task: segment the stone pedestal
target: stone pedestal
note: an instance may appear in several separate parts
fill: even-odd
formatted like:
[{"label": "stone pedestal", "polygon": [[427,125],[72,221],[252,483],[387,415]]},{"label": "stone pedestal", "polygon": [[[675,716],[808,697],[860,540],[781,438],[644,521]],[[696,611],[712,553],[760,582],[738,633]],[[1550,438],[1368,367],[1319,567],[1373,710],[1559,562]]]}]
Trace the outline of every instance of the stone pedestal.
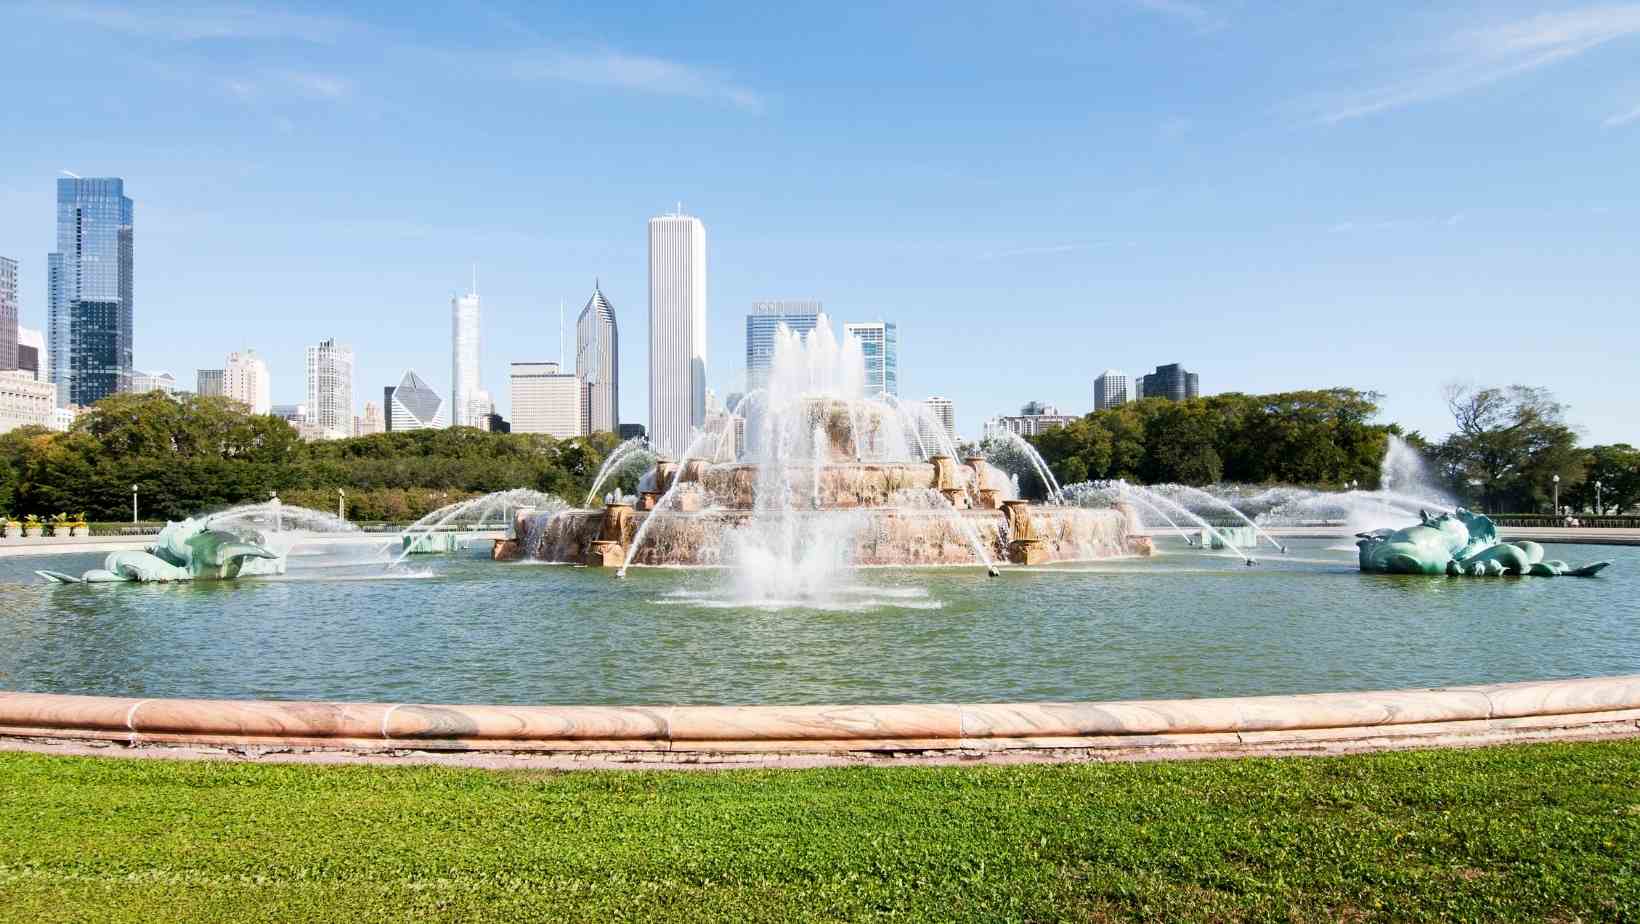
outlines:
[{"label": "stone pedestal", "polygon": [[935,467],[933,488],[943,492],[950,489],[962,487],[956,470],[957,466],[955,460],[948,456],[936,455],[927,460]]},{"label": "stone pedestal", "polygon": [[1000,509],[1001,501],[1000,496],[1001,492],[996,489],[988,488],[979,488],[980,509],[995,510]]},{"label": "stone pedestal", "polygon": [[601,539],[593,542],[590,547],[585,564],[592,567],[619,568],[624,564],[625,552],[620,543]]},{"label": "stone pedestal", "polygon": [[966,491],[959,487],[941,489],[941,493],[952,506],[957,509],[968,509],[972,506]]},{"label": "stone pedestal", "polygon": [[707,465],[706,459],[691,459],[683,463],[678,475],[679,479],[685,483],[702,481]]},{"label": "stone pedestal", "polygon": [[619,544],[624,542],[633,518],[633,507],[624,503],[611,503],[606,505],[600,530],[599,540]]},{"label": "stone pedestal", "polygon": [[1028,502],[1021,500],[1010,500],[1001,502],[1007,523],[1010,539],[1014,541],[1030,540],[1037,538],[1031,518]]},{"label": "stone pedestal", "polygon": [[650,491],[648,492],[642,492],[640,496],[638,509],[645,511],[649,511],[654,510],[662,494],[657,491]]},{"label": "stone pedestal", "polygon": [[1048,550],[1043,540],[1036,538],[1027,538],[1023,539],[1014,539],[1009,542],[1009,558],[1012,563],[1020,565],[1034,565],[1044,563],[1049,560]]},{"label": "stone pedestal", "polygon": [[655,483],[654,488],[656,493],[663,494],[669,490],[678,472],[678,464],[670,459],[662,457],[656,459],[655,468]]}]

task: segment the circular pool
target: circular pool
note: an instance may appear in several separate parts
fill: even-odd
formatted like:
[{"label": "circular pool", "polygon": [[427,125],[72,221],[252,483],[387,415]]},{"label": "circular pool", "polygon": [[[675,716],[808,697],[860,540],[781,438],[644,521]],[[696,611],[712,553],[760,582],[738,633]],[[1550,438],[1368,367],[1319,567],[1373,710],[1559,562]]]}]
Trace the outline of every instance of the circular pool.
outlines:
[{"label": "circular pool", "polygon": [[0,557],[0,690],[118,696],[521,704],[785,704],[1072,701],[1238,696],[1439,686],[1640,673],[1640,548],[1555,546],[1556,556],[1577,562],[1611,558],[1615,564],[1598,578],[1433,578],[1361,575],[1349,540],[1299,540],[1250,569],[1236,559],[1159,538],[1155,557],[1006,571],[994,580],[976,569],[865,569],[848,572],[822,595],[800,601],[771,598],[734,571],[638,569],[618,582],[607,571],[530,563],[502,564],[467,556],[417,556],[401,571],[386,571],[361,547],[331,547],[294,557],[285,576],[186,584],[48,585],[32,575],[37,567],[74,573],[98,565],[102,555]]}]

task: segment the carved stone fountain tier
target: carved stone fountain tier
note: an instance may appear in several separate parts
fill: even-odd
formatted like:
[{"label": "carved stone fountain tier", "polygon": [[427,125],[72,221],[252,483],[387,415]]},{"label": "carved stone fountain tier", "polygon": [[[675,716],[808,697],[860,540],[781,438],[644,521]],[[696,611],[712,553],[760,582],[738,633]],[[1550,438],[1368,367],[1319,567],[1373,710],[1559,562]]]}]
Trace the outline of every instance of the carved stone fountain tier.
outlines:
[{"label": "carved stone fountain tier", "polygon": [[[516,555],[557,562],[619,567],[636,533],[648,516],[658,518],[633,561],[641,565],[714,566],[734,564],[735,549],[729,534],[751,524],[752,510],[713,509],[691,512],[642,512],[625,505],[612,505],[604,510],[571,510],[555,515],[538,533],[531,548],[518,548]],[[993,559],[1024,564],[1097,559],[1151,554],[1150,538],[1135,533],[1130,510],[1022,506],[1012,519],[998,511],[962,510],[955,515],[971,526]],[[950,512],[931,509],[864,508],[849,510],[802,512],[798,518],[852,518],[850,561],[862,566],[976,565],[972,544]],[[1020,539],[1012,535],[1021,519],[1029,521],[1030,536]],[[515,534],[528,535],[528,512],[522,512]]]},{"label": "carved stone fountain tier", "polygon": [[496,543],[494,555],[617,568],[625,564],[689,566],[734,565],[743,536],[772,509],[802,536],[828,537],[854,566],[981,565],[975,542],[990,560],[1029,564],[1151,554],[1150,540],[1140,535],[1136,513],[1122,505],[1105,509],[1035,506],[1006,498],[1013,488],[1006,475],[977,456],[961,460],[937,454],[924,461],[874,461],[911,427],[886,405],[819,398],[796,403],[796,433],[817,435],[805,450],[786,458],[754,463],[659,459],[645,479],[636,506],[618,503],[602,509],[568,510],[544,519],[531,511],[519,511],[511,540]]}]

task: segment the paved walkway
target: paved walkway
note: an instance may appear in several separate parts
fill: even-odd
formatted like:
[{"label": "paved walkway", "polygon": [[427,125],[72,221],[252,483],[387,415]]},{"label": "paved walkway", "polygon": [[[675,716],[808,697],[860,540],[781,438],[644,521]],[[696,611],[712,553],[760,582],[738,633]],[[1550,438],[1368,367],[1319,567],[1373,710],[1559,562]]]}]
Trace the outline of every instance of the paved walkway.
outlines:
[{"label": "paved walkway", "polygon": [[[0,538],[0,556],[20,556],[54,554],[97,553],[124,550],[144,550],[155,540],[153,535],[136,536],[19,537],[11,536]],[[330,545],[384,545],[398,542],[398,535],[387,533],[335,533],[310,535],[301,540],[303,546]],[[475,533],[470,535],[486,538],[498,537],[500,533]]]}]

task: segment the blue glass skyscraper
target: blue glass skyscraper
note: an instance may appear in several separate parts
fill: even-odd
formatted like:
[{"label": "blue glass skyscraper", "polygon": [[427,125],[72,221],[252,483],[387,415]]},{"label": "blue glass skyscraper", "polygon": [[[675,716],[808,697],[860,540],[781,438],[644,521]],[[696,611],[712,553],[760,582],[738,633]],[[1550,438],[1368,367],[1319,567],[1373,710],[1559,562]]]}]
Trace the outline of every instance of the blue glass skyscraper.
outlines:
[{"label": "blue glass skyscraper", "polygon": [[822,311],[821,302],[804,300],[754,302],[752,312],[746,316],[746,388],[748,393],[766,386],[773,360],[776,330],[783,323],[796,334],[807,334],[817,328]]},{"label": "blue glass skyscraper", "polygon": [[898,396],[898,344],[897,325],[892,322],[877,321],[873,322],[845,323],[843,336],[856,338],[860,341],[866,368],[865,390],[868,396]]},{"label": "blue glass skyscraper", "polygon": [[48,325],[49,379],[58,385],[58,404],[88,405],[114,393],[129,390],[133,365],[133,204],[124,194],[122,178],[58,178],[57,183],[57,250],[48,255]]}]

